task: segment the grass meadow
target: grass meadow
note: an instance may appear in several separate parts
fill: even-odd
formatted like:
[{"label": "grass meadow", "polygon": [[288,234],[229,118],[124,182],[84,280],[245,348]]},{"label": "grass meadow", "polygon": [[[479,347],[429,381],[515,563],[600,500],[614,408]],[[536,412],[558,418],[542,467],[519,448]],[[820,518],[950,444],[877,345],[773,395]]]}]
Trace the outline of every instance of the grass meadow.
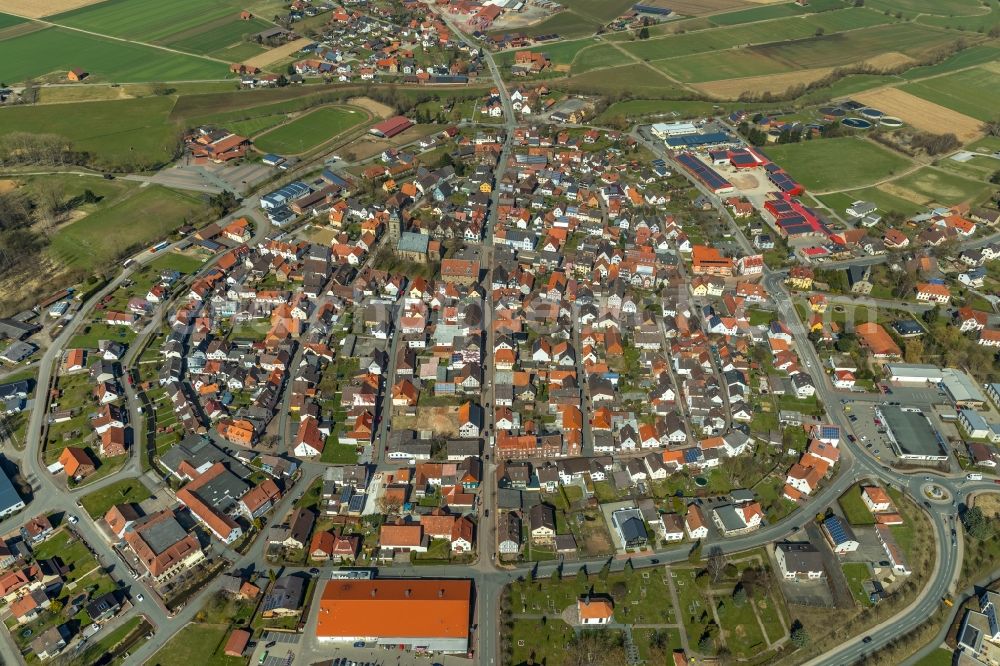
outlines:
[{"label": "grass meadow", "polygon": [[4,79],[8,84],[55,74],[64,79],[66,71],[76,67],[88,71],[92,80],[119,82],[150,82],[155,81],[221,79],[229,75],[227,66],[223,63],[137,44],[114,40],[63,28],[52,27],[0,41],[0,62],[4,63]]},{"label": "grass meadow", "polygon": [[168,119],[175,100],[171,97],[150,97],[136,99],[39,106],[16,106],[0,109],[0,136],[12,132],[51,133],[71,139],[74,149],[88,152],[94,155],[98,164],[119,165],[156,165],[172,159],[179,128]]},{"label": "grass meadow", "polygon": [[201,198],[155,185],[138,189],[130,196],[59,229],[52,237],[48,250],[67,266],[90,268],[107,265],[131,249],[137,249],[167,236],[195,215],[203,206]]},{"label": "grass meadow", "polygon": [[996,119],[1000,113],[1000,73],[981,67],[977,67],[907,84],[902,87],[904,91],[958,112],[983,121]]},{"label": "grass meadow", "polygon": [[282,154],[297,154],[306,152],[326,142],[335,136],[365,121],[367,117],[361,110],[342,107],[326,107],[311,111],[291,121],[255,138],[255,145],[260,151]]},{"label": "grass meadow", "polygon": [[852,137],[828,138],[789,144],[769,146],[763,150],[769,157],[808,189],[822,191],[855,188],[871,184],[901,171],[910,164],[908,160],[864,139]]}]

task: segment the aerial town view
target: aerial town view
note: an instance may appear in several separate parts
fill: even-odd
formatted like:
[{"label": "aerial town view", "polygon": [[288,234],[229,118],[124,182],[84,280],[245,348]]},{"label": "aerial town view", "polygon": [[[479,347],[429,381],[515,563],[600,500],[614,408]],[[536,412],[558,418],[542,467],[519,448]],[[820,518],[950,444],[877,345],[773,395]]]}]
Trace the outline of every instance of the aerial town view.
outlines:
[{"label": "aerial town view", "polygon": [[0,621],[0,665],[107,666],[946,666],[1000,665],[1000,0],[0,0]]}]

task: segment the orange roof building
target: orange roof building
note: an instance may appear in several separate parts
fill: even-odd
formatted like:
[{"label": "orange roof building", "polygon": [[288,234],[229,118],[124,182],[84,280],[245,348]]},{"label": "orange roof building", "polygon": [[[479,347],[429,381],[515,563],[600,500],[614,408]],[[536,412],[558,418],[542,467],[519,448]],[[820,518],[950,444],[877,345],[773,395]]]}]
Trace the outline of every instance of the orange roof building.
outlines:
[{"label": "orange roof building", "polygon": [[61,454],[58,461],[62,464],[67,476],[76,479],[81,479],[91,474],[96,470],[96,466],[93,461],[84,449],[77,447],[66,447]]},{"label": "orange roof building", "polygon": [[879,323],[869,322],[855,326],[855,333],[859,338],[863,346],[867,347],[875,358],[900,358],[902,354],[901,350],[891,337]]},{"label": "orange roof building", "polygon": [[337,580],[328,582],[323,590],[317,615],[316,636],[320,641],[343,642],[366,641],[380,644],[448,653],[468,653],[471,621],[471,580],[434,580],[376,579],[372,580]]}]

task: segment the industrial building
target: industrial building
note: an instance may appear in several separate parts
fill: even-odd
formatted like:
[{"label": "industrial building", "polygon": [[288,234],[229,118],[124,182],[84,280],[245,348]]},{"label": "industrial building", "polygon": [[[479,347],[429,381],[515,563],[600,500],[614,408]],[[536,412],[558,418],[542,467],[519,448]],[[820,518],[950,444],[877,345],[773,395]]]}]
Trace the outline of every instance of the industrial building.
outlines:
[{"label": "industrial building", "polygon": [[322,642],[353,642],[358,641],[419,651],[450,653],[468,653],[472,610],[472,586],[469,580],[445,579],[374,579],[370,580],[334,580],[327,583],[319,600],[316,629],[316,636]]}]

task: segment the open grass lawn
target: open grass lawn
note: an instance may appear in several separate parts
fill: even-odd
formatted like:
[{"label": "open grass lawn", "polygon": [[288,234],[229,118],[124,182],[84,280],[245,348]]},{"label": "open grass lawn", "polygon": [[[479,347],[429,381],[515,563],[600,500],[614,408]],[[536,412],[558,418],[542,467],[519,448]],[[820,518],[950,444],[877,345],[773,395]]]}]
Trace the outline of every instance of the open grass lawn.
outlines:
[{"label": "open grass lawn", "polygon": [[[569,65],[580,51],[598,43],[593,39],[581,39],[579,40],[564,41],[536,46],[526,50],[540,52],[546,54],[554,65]],[[502,69],[510,66],[514,63],[516,51],[503,51],[495,57],[496,64]]]},{"label": "open grass lawn", "polygon": [[651,641],[655,632],[659,632],[666,636],[666,645],[664,649],[667,654],[682,649],[680,631],[674,627],[667,629],[633,629],[632,634],[634,642],[639,653],[640,658],[651,664],[656,662],[650,661],[651,657],[650,649]]},{"label": "open grass lawn", "polygon": [[69,573],[66,577],[67,582],[74,582],[82,578],[99,565],[96,559],[92,556],[83,542],[72,537],[68,531],[60,530],[47,540],[34,549],[35,558],[40,560],[58,556],[69,569]]},{"label": "open grass lawn", "polygon": [[135,337],[135,331],[125,326],[112,326],[105,323],[91,323],[80,329],[78,333],[72,337],[67,345],[71,348],[81,348],[97,350],[99,341],[105,339],[114,340],[126,344],[131,342]]},{"label": "open grass lawn", "polygon": [[843,563],[842,567],[850,589],[857,603],[862,607],[867,607],[871,606],[870,596],[864,590],[863,583],[872,577],[867,564],[863,563]]},{"label": "open grass lawn", "polygon": [[632,59],[611,44],[599,44],[578,53],[572,65],[572,73],[577,74],[593,70],[619,66],[631,63]]},{"label": "open grass lawn", "polygon": [[81,500],[82,506],[95,521],[103,517],[113,505],[127,503],[139,503],[151,497],[150,491],[137,479],[131,478],[121,480],[106,487],[84,496]]},{"label": "open grass lawn", "polygon": [[328,141],[332,138],[365,121],[366,117],[361,110],[343,107],[327,107],[312,111],[288,123],[255,138],[255,146],[262,151],[283,154],[297,154],[306,152]]},{"label": "open grass lawn", "polygon": [[949,205],[965,202],[979,203],[992,189],[988,183],[973,180],[932,167],[924,167],[879,187],[898,196],[910,196],[916,201]]},{"label": "open grass lawn", "polygon": [[341,444],[332,436],[327,443],[320,457],[321,462],[333,464],[356,464],[358,459],[355,445]]},{"label": "open grass lawn", "polygon": [[766,595],[762,593],[756,594],[752,602],[757,614],[761,621],[768,638],[773,643],[781,639],[786,633],[785,627],[788,626],[787,615],[787,610],[784,606],[784,599],[779,587],[768,591]]},{"label": "open grass lawn", "polygon": [[166,3],[159,0],[108,0],[47,18],[52,22],[112,36],[130,38],[145,41],[159,41],[173,34],[202,26],[231,13],[236,19],[242,6],[233,0],[216,0],[208,4],[202,0],[172,0]]},{"label": "open grass lawn", "polygon": [[511,592],[512,609],[515,615],[525,613],[555,617],[566,608],[575,605],[577,599],[592,589],[595,594],[609,594],[624,583],[624,594],[616,603],[616,621],[624,623],[653,624],[675,622],[668,600],[668,589],[663,580],[664,570],[657,568],[640,570],[629,570],[608,573],[604,578],[596,572],[585,578],[575,575],[560,579],[554,578],[512,583]]},{"label": "open grass lawn", "polygon": [[855,526],[872,525],[875,523],[874,517],[862,500],[860,486],[856,484],[848,489],[838,500],[840,506],[846,519],[850,524]]},{"label": "open grass lawn", "polygon": [[89,72],[92,81],[137,82],[212,79],[222,79],[229,75],[227,66],[223,63],[128,42],[114,40],[73,30],[52,27],[0,41],[0,62],[4,62],[4,76],[7,83],[19,82],[56,73],[63,79],[67,70],[79,67]]},{"label": "open grass lawn", "polygon": [[558,666],[562,664],[565,657],[565,652],[563,648],[569,641],[573,635],[573,631],[562,619],[555,618],[547,620],[544,624],[535,619],[515,619],[512,631],[513,663],[518,664],[526,663],[529,658],[534,658],[536,663],[543,663],[549,666]]},{"label": "open grass lawn", "polygon": [[[261,113],[261,106],[299,100],[295,110],[305,108],[304,99],[317,97],[319,91],[333,91],[332,86],[288,86],[283,88],[276,88],[245,90],[233,90],[194,95],[184,95],[179,97],[170,114],[171,119],[187,126],[208,122],[216,122],[221,123],[274,113],[272,109]],[[361,88],[345,87],[336,89],[348,93],[361,92]]]},{"label": "open grass lawn", "polygon": [[[981,67],[973,68],[919,81],[902,86],[903,90],[917,96],[958,112],[983,121],[995,119],[1000,108],[1000,73]],[[976,94],[969,94],[974,90]]]},{"label": "open grass lawn", "polygon": [[935,650],[922,659],[916,662],[914,666],[951,666],[954,662],[954,652],[943,648],[940,648]]},{"label": "open grass lawn", "polygon": [[741,607],[730,599],[723,598],[721,602],[721,607],[717,609],[726,645],[731,652],[738,657],[747,657],[763,652],[767,646],[756,618],[752,603],[748,599]]},{"label": "open grass lawn", "polygon": [[151,662],[165,664],[198,664],[202,666],[245,666],[246,659],[238,657],[227,657],[223,653],[229,633],[229,624],[188,624],[151,658]]},{"label": "open grass lawn", "polygon": [[892,195],[875,187],[856,189],[820,196],[819,199],[823,204],[842,217],[845,215],[845,210],[858,200],[868,201],[876,205],[882,213],[896,211],[908,216],[923,211],[925,207],[915,202]]},{"label": "open grass lawn", "polygon": [[557,34],[564,38],[582,37],[594,34],[599,26],[599,22],[571,11],[562,11],[538,23],[518,30],[530,36],[552,34]]},{"label": "open grass lawn", "polygon": [[601,93],[628,92],[652,99],[672,99],[690,93],[645,64],[636,63],[631,65],[591,71],[568,79],[560,85],[570,90]]},{"label": "open grass lawn", "polygon": [[[814,140],[791,144],[769,146],[764,150],[770,158],[810,190],[836,190],[860,187],[888,177],[908,166],[907,160],[869,141],[852,137],[841,138]],[[842,168],[849,164],[852,168]]]},{"label": "open grass lawn", "polygon": [[796,68],[746,49],[714,51],[654,62],[657,68],[674,78],[687,83],[696,83],[728,79],[783,73]]},{"label": "open grass lawn", "polygon": [[[150,167],[164,163],[172,159],[179,129],[167,119],[175,100],[171,97],[147,97],[149,98],[40,106],[16,106],[0,109],[0,136],[13,132],[48,133],[60,135],[70,140],[74,149],[90,153],[98,164],[127,169]],[[0,42],[1,52],[4,42]]]},{"label": "open grass lawn", "polygon": [[961,51],[940,63],[930,66],[913,68],[900,75],[902,79],[913,80],[947,73],[964,68],[996,61],[1000,56],[1000,48],[992,45],[976,45]]},{"label": "open grass lawn", "polygon": [[59,259],[75,266],[90,267],[105,264],[165,237],[181,226],[203,206],[198,197],[154,185],[139,190],[133,195],[109,207],[62,228],[52,237],[50,249]]},{"label": "open grass lawn", "polygon": [[940,169],[954,173],[961,176],[973,179],[987,181],[1000,167],[1000,163],[996,159],[983,156],[984,157],[974,157],[966,161],[962,162],[946,158],[939,161],[936,166]]},{"label": "open grass lawn", "polygon": [[188,274],[196,272],[205,262],[198,258],[173,252],[169,252],[161,255],[146,266],[157,275],[164,270],[175,270],[181,273]]},{"label": "open grass lawn", "polygon": [[887,75],[861,74],[846,76],[828,87],[816,89],[799,98],[800,103],[818,103],[849,96],[860,92],[898,81],[898,77]]}]

